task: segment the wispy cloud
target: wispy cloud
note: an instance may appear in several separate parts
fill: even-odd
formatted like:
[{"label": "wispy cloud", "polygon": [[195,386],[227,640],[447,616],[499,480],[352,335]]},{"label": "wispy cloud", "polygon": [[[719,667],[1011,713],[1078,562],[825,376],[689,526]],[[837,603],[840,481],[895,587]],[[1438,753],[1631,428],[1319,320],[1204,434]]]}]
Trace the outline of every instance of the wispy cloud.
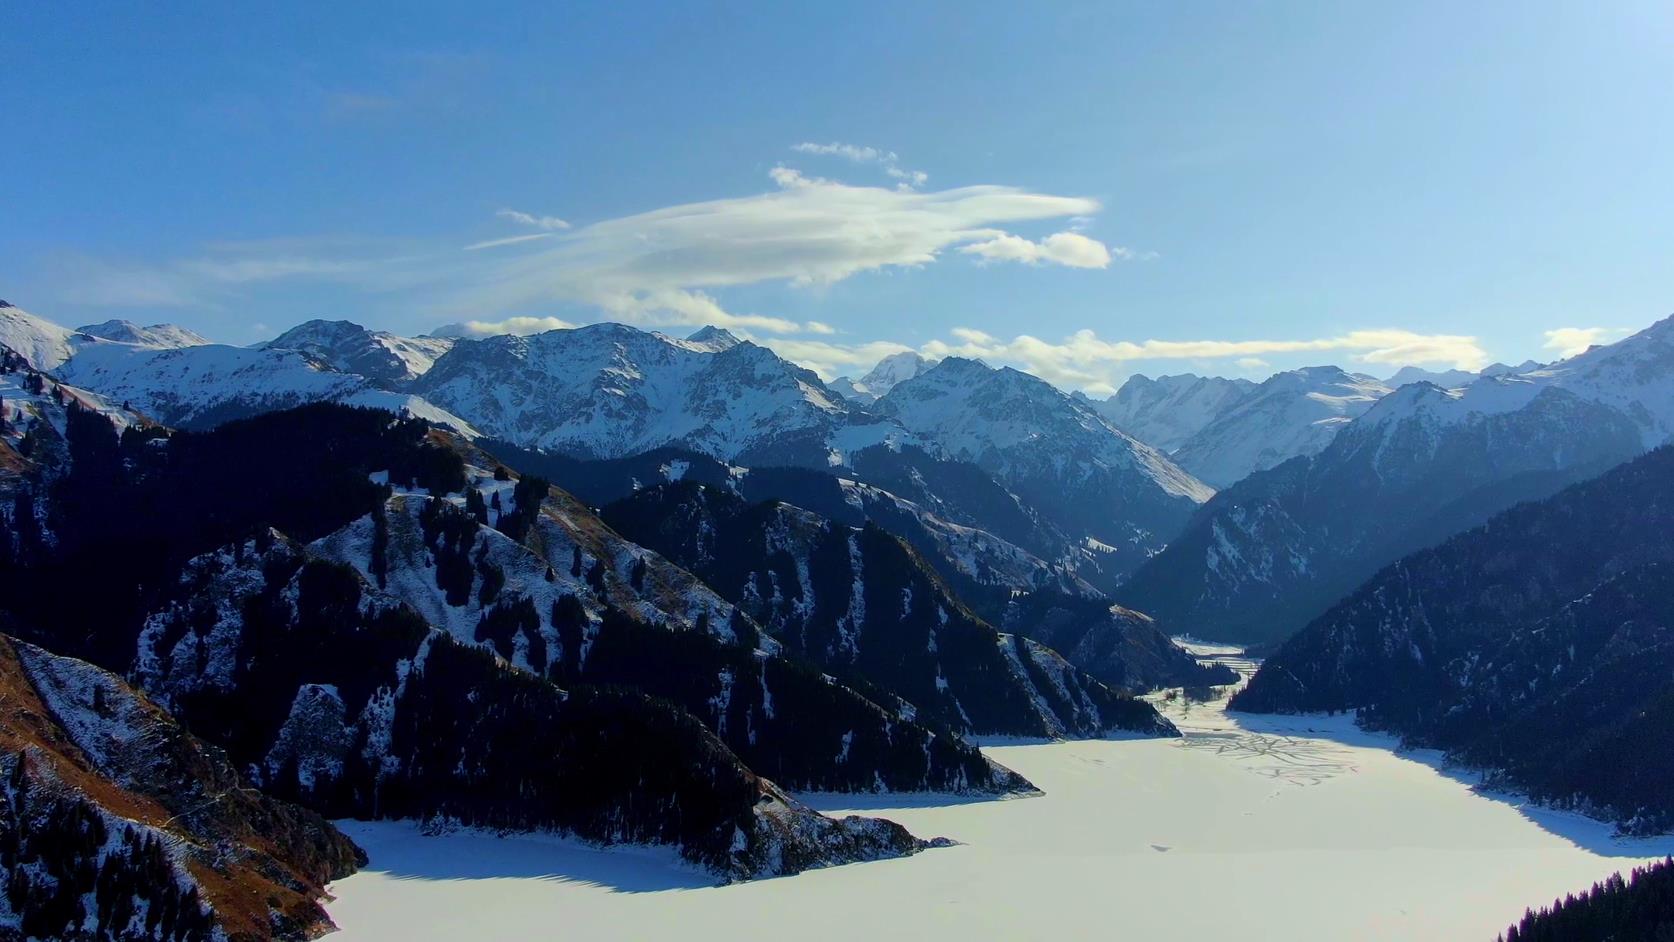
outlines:
[{"label": "wispy cloud", "polygon": [[816,156],[836,156],[857,164],[872,164],[881,167],[888,176],[899,181],[902,185],[914,188],[925,185],[929,178],[926,172],[902,168],[897,153],[872,147],[836,142],[825,144],[802,142],[792,146],[791,151]]},{"label": "wispy cloud", "polygon": [[[1096,200],[1038,193],[1005,186],[975,186],[932,192],[849,185],[778,166],[770,175],[779,188],[759,195],[680,205],[591,224],[487,261],[459,288],[454,303],[460,308],[506,310],[555,303],[594,306],[612,318],[645,323],[712,324],[781,334],[820,330],[782,317],[726,311],[711,292],[728,287],[777,281],[800,285],[829,285],[863,272],[930,265],[947,249],[1004,239],[1010,224],[1092,214],[1100,210]],[[1108,263],[1108,250],[1099,242],[1073,232],[1048,237],[1027,261],[1097,267],[1100,255]]]},{"label": "wispy cloud", "polygon": [[571,223],[558,217],[549,215],[538,215],[507,208],[496,211],[496,216],[510,220],[520,224],[550,231],[557,230],[566,230],[572,228]]},{"label": "wispy cloud", "polygon": [[464,246],[464,251],[472,251],[516,244],[549,238],[552,233],[536,233],[481,241]]},{"label": "wispy cloud", "polygon": [[1542,348],[1554,351],[1560,359],[1572,357],[1584,352],[1591,346],[1622,337],[1631,332],[1625,328],[1595,327],[1585,328],[1567,327],[1544,331],[1545,341]]},{"label": "wispy cloud", "polygon": [[754,195],[682,204],[576,227],[555,216],[502,208],[498,216],[536,230],[459,245],[390,240],[293,240],[211,247],[195,258],[146,263],[80,259],[70,278],[82,303],[117,306],[217,306],[258,297],[263,286],[279,281],[328,282],[388,295],[387,301],[411,300],[410,309],[443,318],[494,323],[507,314],[590,309],[602,318],[649,325],[713,325],[773,335],[833,335],[836,329],[821,321],[797,321],[768,312],[728,310],[716,295],[728,288],[774,282],[798,286],[826,286],[862,273],[925,267],[961,252],[984,261],[1101,269],[1121,253],[1080,232],[1061,231],[1035,242],[1010,230],[1016,225],[1089,217],[1101,210],[1098,201],[994,184],[935,191],[852,185],[777,166],[770,175],[775,187]]}]

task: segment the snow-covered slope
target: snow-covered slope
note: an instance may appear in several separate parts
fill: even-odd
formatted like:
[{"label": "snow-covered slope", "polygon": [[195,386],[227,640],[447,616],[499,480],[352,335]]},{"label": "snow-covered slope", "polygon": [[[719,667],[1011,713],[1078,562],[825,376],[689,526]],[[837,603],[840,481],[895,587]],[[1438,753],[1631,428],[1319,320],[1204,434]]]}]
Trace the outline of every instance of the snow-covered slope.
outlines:
[{"label": "snow-covered slope", "polygon": [[308,321],[286,331],[278,337],[259,346],[264,349],[285,349],[301,351],[339,371],[359,374],[379,385],[396,385],[412,380],[428,371],[437,358],[453,346],[456,339],[432,337],[405,338],[385,331],[374,331],[345,320],[329,321],[316,319]]},{"label": "snow-covered slope", "polygon": [[1390,392],[1390,387],[1368,376],[1348,373],[1334,366],[1301,368],[1275,374],[1189,438],[1173,454],[1174,461],[1201,480],[1217,488],[1225,488],[1253,472],[1276,466],[1294,456],[1315,454],[1324,448],[1342,427]]},{"label": "snow-covered slope", "polygon": [[1257,387],[1250,380],[1183,374],[1152,379],[1136,373],[1111,397],[1102,401],[1092,401],[1093,406],[1115,426],[1135,438],[1167,453],[1175,451],[1198,431],[1241,400]]},{"label": "snow-covered slope", "polygon": [[1070,396],[1038,378],[1009,368],[993,369],[978,361],[951,357],[921,375],[896,386],[874,408],[954,458],[977,464],[1068,532],[1091,537],[1125,555],[1130,568],[1166,543],[1213,490],[1175,465],[1165,455],[1114,428],[1086,402]]},{"label": "snow-covered slope", "polygon": [[80,327],[77,332],[112,341],[162,349],[202,345],[212,342],[192,330],[173,324],[157,324],[143,327],[127,320],[113,319],[102,323]]},{"label": "snow-covered slope", "polygon": [[379,389],[363,376],[333,371],[312,358],[293,350],[244,348],[215,344],[169,349],[155,349],[115,343],[100,343],[85,347],[57,370],[67,381],[103,394],[112,401],[123,402],[169,426],[204,427],[228,420],[318,401],[334,401],[413,415],[446,424],[466,434],[475,434],[469,423],[412,395]]},{"label": "snow-covered slope", "polygon": [[99,339],[69,329],[0,300],[0,344],[10,348],[28,361],[29,365],[39,370],[54,370],[83,347],[99,343]]},{"label": "snow-covered slope", "polygon": [[544,448],[594,458],[621,457],[673,444],[727,460],[761,464],[839,464],[848,452],[899,436],[898,428],[857,411],[809,372],[752,343],[739,342],[721,329],[705,329],[686,341],[613,323],[525,336],[500,336],[458,343],[412,386],[413,391],[465,418],[485,434],[524,447]]},{"label": "snow-covered slope", "polygon": [[1674,316],[1670,316],[1631,336],[1610,345],[1594,347],[1574,357],[1522,374],[1523,378],[1538,384],[1557,386],[1584,399],[1609,405],[1629,415],[1642,431],[1645,447],[1657,446],[1674,438]]}]

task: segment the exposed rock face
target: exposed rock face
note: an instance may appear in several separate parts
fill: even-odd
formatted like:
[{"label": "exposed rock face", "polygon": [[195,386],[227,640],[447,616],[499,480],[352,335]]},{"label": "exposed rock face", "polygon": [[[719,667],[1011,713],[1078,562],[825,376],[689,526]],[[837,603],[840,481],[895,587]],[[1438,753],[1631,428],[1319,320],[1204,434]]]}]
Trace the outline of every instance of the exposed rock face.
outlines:
[{"label": "exposed rock face", "polygon": [[0,923],[25,937],[80,939],[84,938],[211,939],[218,933],[235,940],[308,939],[334,927],[319,903],[325,883],[352,873],[365,856],[322,817],[248,788],[222,752],[186,733],[174,719],[114,676],[87,664],[0,636],[0,773],[5,781],[0,808],[0,867],[11,890],[0,901]]}]

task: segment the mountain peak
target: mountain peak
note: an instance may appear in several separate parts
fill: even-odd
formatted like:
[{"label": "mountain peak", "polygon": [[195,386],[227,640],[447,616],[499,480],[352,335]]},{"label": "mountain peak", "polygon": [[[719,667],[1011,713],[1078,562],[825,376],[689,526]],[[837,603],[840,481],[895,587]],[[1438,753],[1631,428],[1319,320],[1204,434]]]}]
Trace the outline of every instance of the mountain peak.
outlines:
[{"label": "mountain peak", "polygon": [[710,325],[702,327],[688,336],[685,342],[702,346],[715,352],[720,352],[736,346],[743,342],[729,331],[723,328]]},{"label": "mountain peak", "polygon": [[891,354],[883,358],[866,374],[859,381],[859,385],[876,397],[884,395],[896,385],[920,375],[932,366],[932,362],[912,350]]},{"label": "mountain peak", "polygon": [[133,322],[120,319],[112,319],[99,324],[88,325],[77,328],[78,333],[112,341],[162,349],[206,345],[212,342],[190,329],[171,324],[156,324],[143,327]]}]

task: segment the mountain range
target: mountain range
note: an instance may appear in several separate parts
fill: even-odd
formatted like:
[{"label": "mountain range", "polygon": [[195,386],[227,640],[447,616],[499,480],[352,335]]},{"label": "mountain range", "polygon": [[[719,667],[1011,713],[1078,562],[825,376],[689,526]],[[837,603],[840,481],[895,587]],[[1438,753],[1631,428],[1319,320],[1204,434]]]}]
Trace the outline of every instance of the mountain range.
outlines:
[{"label": "mountain range", "polygon": [[[1285,644],[1235,703],[1242,710],[1349,709],[1538,795],[1653,830],[1674,824],[1674,808],[1642,786],[1674,768],[1647,738],[1665,711],[1666,497],[1674,416],[1674,319],[1557,363],[1375,378],[1326,366],[1280,372],[1260,383],[1200,376],[1134,377],[1105,402],[975,359],[894,354],[858,380],[833,382],[716,327],[681,338],[612,323],[520,336],[407,338],[344,321],[311,320],[253,348],[221,345],[175,327],[114,321],[70,330],[7,305],[0,310],[0,665],[39,734],[0,753],[12,797],[0,847],[34,827],[104,827],[118,842],[33,870],[10,915],[62,930],[94,906],[100,927],[134,919],[76,881],[92,865],[166,900],[183,937],[303,938],[324,928],[318,888],[357,865],[357,852],[323,818],[403,818],[665,846],[724,881],[921,852],[941,843],[874,818],[831,819],[798,802],[796,792],[918,791],[1000,798],[1038,790],[977,747],[984,737],[1177,736],[1140,693],[1233,682],[1229,669],[1203,666],[1170,636]],[[159,865],[156,843],[237,848],[263,890],[234,899],[182,858]],[[231,780],[250,796],[199,822],[153,811]],[[49,779],[74,785],[37,805]]]},{"label": "mountain range", "polygon": [[1615,344],[1525,374],[1488,376],[1451,391],[1425,383],[1402,386],[1344,427],[1322,451],[1253,475],[1216,495],[1165,551],[1146,563],[1115,595],[1123,604],[1155,616],[1169,631],[1248,641],[1278,641],[1299,629],[1390,561],[1476,525],[1518,502],[1547,496],[1572,483],[1594,476],[1667,438],[1674,397],[1674,319],[1667,319]]}]

